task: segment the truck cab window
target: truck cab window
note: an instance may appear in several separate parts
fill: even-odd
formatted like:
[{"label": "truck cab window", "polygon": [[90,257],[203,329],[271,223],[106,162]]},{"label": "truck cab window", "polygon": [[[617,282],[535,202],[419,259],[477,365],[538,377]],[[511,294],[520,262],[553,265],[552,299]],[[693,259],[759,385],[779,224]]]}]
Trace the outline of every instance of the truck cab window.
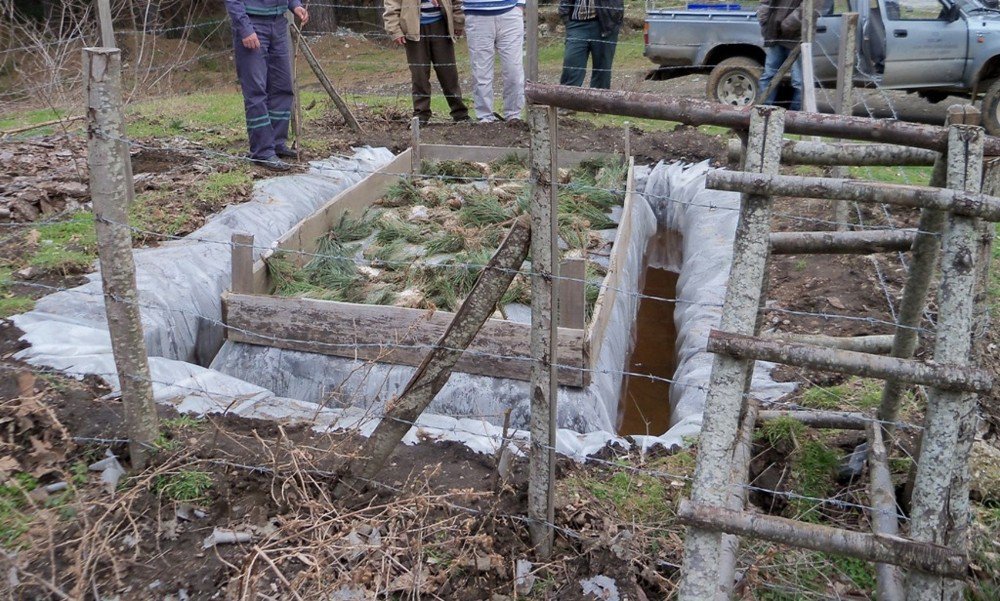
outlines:
[{"label": "truck cab window", "polygon": [[939,0],[935,2],[929,2],[925,0],[888,0],[884,2],[885,16],[888,20],[897,21],[907,21],[948,20],[948,6]]}]

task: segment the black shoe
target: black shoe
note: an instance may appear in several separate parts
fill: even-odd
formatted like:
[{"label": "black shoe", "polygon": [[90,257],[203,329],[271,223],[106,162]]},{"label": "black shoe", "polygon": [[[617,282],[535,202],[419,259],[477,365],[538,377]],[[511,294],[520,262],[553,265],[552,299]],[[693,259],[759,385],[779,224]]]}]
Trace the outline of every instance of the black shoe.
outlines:
[{"label": "black shoe", "polygon": [[269,170],[281,172],[289,171],[292,167],[291,165],[275,156],[265,159],[255,159],[254,162],[259,165]]},{"label": "black shoe", "polygon": [[455,123],[466,123],[471,122],[471,118],[467,113],[465,116],[452,118]]},{"label": "black shoe", "polygon": [[299,156],[298,152],[291,150],[286,147],[276,147],[275,152],[276,156],[282,158],[292,158],[298,160]]}]

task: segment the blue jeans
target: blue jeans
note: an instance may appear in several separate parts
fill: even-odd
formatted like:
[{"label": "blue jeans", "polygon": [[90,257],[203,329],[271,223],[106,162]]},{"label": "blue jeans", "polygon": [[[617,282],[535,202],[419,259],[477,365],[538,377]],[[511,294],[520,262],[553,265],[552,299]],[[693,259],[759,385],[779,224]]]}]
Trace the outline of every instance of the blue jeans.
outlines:
[{"label": "blue jeans", "polygon": [[610,89],[612,77],[612,67],[619,31],[618,27],[606,37],[602,36],[599,20],[595,19],[584,21],[567,20],[563,68],[560,80],[560,85],[582,86],[586,73],[588,58],[592,58],[592,69],[590,83],[591,88]]},{"label": "blue jeans", "polygon": [[[779,44],[776,44],[765,48],[766,55],[764,69],[759,82],[759,94],[763,94],[781,66],[793,50]],[[796,60],[791,68],[791,78],[794,91],[792,100],[789,106],[789,110],[800,110],[803,92],[803,80],[801,60]],[[774,105],[777,94],[777,85],[774,91],[764,100],[764,104]]]}]

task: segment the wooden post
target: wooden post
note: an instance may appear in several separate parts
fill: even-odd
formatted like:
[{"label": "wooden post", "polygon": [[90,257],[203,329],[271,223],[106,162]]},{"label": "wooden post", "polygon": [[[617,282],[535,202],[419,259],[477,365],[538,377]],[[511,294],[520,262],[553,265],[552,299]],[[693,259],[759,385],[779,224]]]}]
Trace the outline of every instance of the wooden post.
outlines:
[{"label": "wooden post", "polygon": [[573,258],[562,261],[560,265],[558,285],[559,327],[585,329],[585,323],[586,301],[585,297],[586,261],[581,258]]},{"label": "wooden post", "polygon": [[553,542],[555,459],[555,440],[558,390],[556,368],[558,360],[556,349],[558,315],[555,309],[559,300],[553,278],[558,277],[557,179],[558,173],[556,110],[552,107],[531,106],[528,111],[530,134],[531,177],[533,188],[530,210],[532,224],[531,255],[532,259],[531,298],[531,399],[528,502],[529,531],[539,559],[551,556]]},{"label": "wooden post", "polygon": [[97,0],[98,7],[99,25],[101,37],[101,43],[104,48],[116,48],[116,44],[114,38],[113,21],[110,4],[110,0]]},{"label": "wooden post", "polygon": [[360,125],[348,106],[336,90],[310,48],[304,41],[298,26],[293,23],[291,26],[297,35],[300,48],[304,57],[319,81],[345,120],[348,126],[360,134],[364,133],[363,129]]},{"label": "wooden post", "polygon": [[772,80],[760,96],[761,100],[769,98],[772,92],[779,86],[794,64],[800,58],[801,52],[801,46],[795,46],[775,74]]},{"label": "wooden post", "polygon": [[[858,17],[858,13],[844,13],[841,20],[840,41],[838,50],[837,83],[834,101],[834,109],[837,114],[848,115],[852,113],[853,107],[853,79],[855,63]],[[835,216],[836,226],[839,231],[846,231],[849,217],[849,210],[847,202],[841,200],[835,202]],[[836,166],[833,171],[832,176],[840,178],[846,177],[848,171],[840,166]]]},{"label": "wooden post", "polygon": [[538,4],[537,0],[529,0],[525,6],[525,29],[526,33],[525,50],[525,72],[527,81],[535,82],[539,82],[539,64],[538,60],[539,50],[539,19]]},{"label": "wooden post", "polygon": [[414,116],[411,120],[411,129],[410,127],[411,141],[410,153],[411,162],[410,171],[411,175],[417,175],[421,173],[420,130],[420,121],[418,117]]},{"label": "wooden post", "polygon": [[[913,490],[910,529],[910,536],[915,541],[948,545],[958,552],[964,552],[968,513],[968,496],[961,500],[952,488],[953,479],[966,468],[974,430],[975,395],[929,387],[925,421]],[[977,224],[974,218],[948,214],[942,234],[941,280],[938,297],[938,319],[934,358],[937,363],[959,366],[966,365],[970,359],[976,277],[976,252],[975,235]],[[954,125],[950,128],[947,179],[949,188],[975,192],[981,189],[984,133],[980,127]],[[964,581],[948,580],[913,571],[906,582],[906,599],[916,601],[962,598],[964,589]]]},{"label": "wooden post", "polygon": [[[845,166],[902,166],[907,165],[928,166],[933,165],[939,153],[933,151],[910,147],[884,144],[839,143],[785,140],[782,152],[782,164],[798,165]],[[730,162],[737,163],[742,159],[743,145],[740,139],[730,139],[728,146],[728,157]]]},{"label": "wooden post", "polygon": [[[692,496],[697,504],[723,509],[729,503],[733,451],[736,446],[745,386],[754,362],[720,355],[715,357],[706,401]],[[734,242],[734,257],[722,313],[721,329],[751,335],[755,329],[760,299],[765,282],[770,230],[771,201],[770,197],[745,194],[742,198],[742,208]],[[680,601],[703,601],[715,598],[719,581],[719,555],[721,548],[720,533],[691,528],[687,533],[679,596]],[[774,173],[779,169],[785,111],[777,107],[757,106],[752,109],[746,165],[747,172]]]},{"label": "wooden post", "polygon": [[917,234],[914,230],[891,229],[889,230],[864,230],[853,232],[831,232],[827,231],[807,232],[779,232],[770,234],[771,254],[869,254],[879,252],[909,251]]},{"label": "wooden post", "polygon": [[[759,404],[751,398],[747,403],[741,423],[737,445],[733,454],[731,481],[734,485],[730,487],[730,493],[727,509],[741,512],[745,509],[748,487],[737,485],[749,481],[749,468],[753,455],[752,451],[756,424],[759,418]],[[732,597],[740,542],[738,535],[724,533],[721,537],[721,550],[719,560],[719,589],[716,601],[727,601]]]},{"label": "wooden post", "polygon": [[397,445],[448,380],[457,361],[495,310],[495,306],[509,286],[528,253],[531,235],[531,225],[527,215],[517,218],[507,236],[480,274],[468,295],[435,347],[428,353],[399,396],[387,405],[385,415],[365,443],[357,459],[347,462],[332,493],[338,497],[365,488],[371,479],[378,473]]},{"label": "wooden post", "polygon": [[253,249],[254,235],[242,233],[234,233],[231,238],[231,292],[241,294],[255,294],[253,271]]},{"label": "wooden post", "polygon": [[88,158],[90,185],[109,333],[121,390],[131,459],[134,468],[142,469],[158,435],[158,425],[140,311],[127,209],[130,200],[134,195],[134,186],[128,166],[128,152],[122,108],[120,51],[112,48],[85,48],[83,54],[88,120]]}]

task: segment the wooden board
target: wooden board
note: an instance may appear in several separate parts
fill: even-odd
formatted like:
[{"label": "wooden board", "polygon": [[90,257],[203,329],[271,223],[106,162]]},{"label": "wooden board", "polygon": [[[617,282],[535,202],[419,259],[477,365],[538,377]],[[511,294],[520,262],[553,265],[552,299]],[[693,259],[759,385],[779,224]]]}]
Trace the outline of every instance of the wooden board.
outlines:
[{"label": "wooden board", "polygon": [[301,266],[308,262],[312,257],[308,254],[316,252],[318,238],[330,230],[345,212],[350,211],[352,215],[359,216],[378,199],[399,179],[401,174],[408,173],[409,169],[410,151],[407,149],[385,165],[357,183],[342,191],[312,214],[299,222],[273,244],[273,250],[267,252],[254,265],[254,290],[260,294],[269,294],[272,288],[264,259],[277,250],[290,251],[289,258]]},{"label": "wooden board", "polygon": [[[228,340],[350,358],[413,366],[418,366],[429,350],[441,337],[454,315],[448,312],[304,299],[225,293],[222,299],[227,328],[226,335]],[[531,363],[529,349],[530,324],[489,319],[455,368],[461,372],[529,381]],[[584,330],[560,328],[558,340],[559,363],[568,367],[559,369],[559,385],[583,387],[589,379],[584,359]]]},{"label": "wooden board", "polygon": [[595,367],[599,358],[605,332],[611,317],[621,280],[621,273],[627,260],[628,250],[628,241],[631,236],[633,204],[633,181],[634,159],[630,156],[624,204],[618,227],[612,247],[612,251],[607,272],[593,310],[592,320],[586,334],[586,345],[591,367]]}]

